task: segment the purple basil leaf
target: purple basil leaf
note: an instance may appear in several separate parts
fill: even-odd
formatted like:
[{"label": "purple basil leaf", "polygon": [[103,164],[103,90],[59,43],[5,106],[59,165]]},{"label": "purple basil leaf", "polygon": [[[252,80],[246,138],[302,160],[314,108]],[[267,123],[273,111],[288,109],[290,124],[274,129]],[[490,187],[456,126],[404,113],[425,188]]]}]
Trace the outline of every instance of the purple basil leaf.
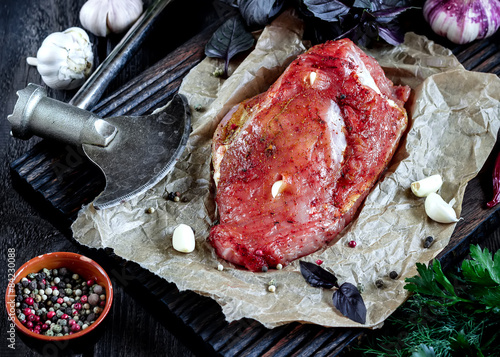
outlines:
[{"label": "purple basil leaf", "polygon": [[279,13],[282,9],[285,1],[283,0],[238,0],[237,3],[241,14],[245,20],[246,24],[250,27],[261,27],[267,25],[273,17]]},{"label": "purple basil leaf", "polygon": [[350,12],[350,7],[339,1],[335,0],[304,0],[304,3],[309,11],[313,13],[315,17],[325,21],[332,22],[338,21],[341,16],[345,15]]},{"label": "purple basil leaf", "polygon": [[230,6],[233,7],[237,7],[237,0],[219,0],[220,2]]},{"label": "purple basil leaf", "polygon": [[333,303],[336,308],[345,316],[354,321],[365,325],[366,320],[366,316],[367,310],[361,295],[357,287],[350,283],[345,282],[334,292],[333,297]]},{"label": "purple basil leaf", "polygon": [[225,60],[225,73],[227,76],[227,70],[229,62],[235,55],[251,48],[254,42],[254,38],[246,29],[240,17],[238,16],[229,19],[216,30],[208,42],[205,47],[205,56],[219,58]]},{"label": "purple basil leaf", "polygon": [[404,42],[404,35],[399,29],[395,27],[390,27],[392,28],[387,27],[379,26],[378,32],[380,37],[390,44],[396,46]]},{"label": "purple basil leaf", "polygon": [[300,269],[302,274],[305,279],[310,285],[314,287],[331,288],[338,285],[337,282],[337,278],[333,274],[322,268],[316,264],[303,261],[300,261]]},{"label": "purple basil leaf", "polygon": [[412,9],[412,7],[400,7],[396,8],[386,9],[376,11],[371,13],[372,16],[376,18],[378,22],[389,22],[402,13],[410,9]]},{"label": "purple basil leaf", "polygon": [[352,6],[356,8],[360,8],[372,11],[377,9],[377,4],[375,1],[367,0],[355,0]]}]

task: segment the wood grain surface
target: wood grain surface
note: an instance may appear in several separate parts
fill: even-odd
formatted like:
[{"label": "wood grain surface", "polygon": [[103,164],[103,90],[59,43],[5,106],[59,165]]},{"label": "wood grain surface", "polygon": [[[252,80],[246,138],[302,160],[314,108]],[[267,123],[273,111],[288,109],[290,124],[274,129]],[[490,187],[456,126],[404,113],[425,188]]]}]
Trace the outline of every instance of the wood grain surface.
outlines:
[{"label": "wood grain surface", "polygon": [[[6,261],[8,248],[16,250],[16,267],[38,254],[61,250],[78,252],[92,257],[110,273],[116,292],[113,308],[103,327],[89,338],[73,344],[40,344],[16,334],[16,351],[7,348],[8,317],[2,308],[0,356],[39,355],[143,356],[148,354],[172,356],[209,355],[236,356],[331,356],[349,353],[349,347],[361,335],[361,330],[343,329],[326,329],[319,326],[293,323],[269,331],[253,320],[245,319],[228,324],[224,319],[220,307],[212,300],[189,291],[183,292],[132,263],[123,261],[108,251],[88,250],[72,240],[68,227],[81,205],[88,202],[102,189],[103,180],[99,172],[83,158],[76,148],[34,139],[26,142],[8,137],[9,126],[4,118],[11,112],[16,100],[15,90],[24,88],[28,82],[41,83],[36,69],[26,66],[25,57],[34,54],[45,35],[79,24],[78,10],[85,1],[46,0],[42,3],[34,0],[18,2],[4,0],[0,6],[0,37],[4,45],[0,51],[0,120],[1,178],[0,227],[0,261]],[[110,86],[103,99],[93,110],[100,115],[143,114],[166,102],[176,90],[184,74],[203,57],[203,44],[220,14],[210,6],[212,2],[201,1],[177,2],[163,14],[143,48]],[[445,266],[452,266],[465,255],[470,243],[479,242],[494,249],[498,248],[499,211],[486,209],[484,204],[491,195],[491,174],[493,157],[499,151],[496,149],[480,174],[467,188],[463,211],[468,221],[458,223],[451,245],[439,256]],[[443,44],[451,48],[468,69],[500,74],[500,54],[496,38],[462,46],[454,46],[441,39]],[[93,38],[96,57],[100,62],[119,40],[119,35],[108,39]],[[51,97],[68,102],[73,92],[49,91]],[[8,272],[2,263],[0,273],[6,285]]]}]

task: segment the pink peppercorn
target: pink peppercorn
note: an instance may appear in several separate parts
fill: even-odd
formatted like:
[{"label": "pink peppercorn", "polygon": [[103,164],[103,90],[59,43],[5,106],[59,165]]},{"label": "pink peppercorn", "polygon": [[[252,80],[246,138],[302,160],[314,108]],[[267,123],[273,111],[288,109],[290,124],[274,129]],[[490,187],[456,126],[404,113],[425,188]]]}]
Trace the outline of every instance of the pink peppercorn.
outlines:
[{"label": "pink peppercorn", "polygon": [[49,325],[47,324],[43,324],[41,328],[43,331],[48,330],[49,329]]},{"label": "pink peppercorn", "polygon": [[33,327],[33,322],[29,321],[26,322],[26,327],[30,329],[34,328]]},{"label": "pink peppercorn", "polygon": [[81,328],[80,325],[76,324],[74,324],[71,326],[71,330],[74,332],[80,331]]},{"label": "pink peppercorn", "polygon": [[255,252],[255,255],[260,256],[261,256],[263,255],[263,251],[259,249],[260,250],[256,250]]},{"label": "pink peppercorn", "polygon": [[56,315],[56,312],[54,311],[49,311],[47,314],[47,318],[50,319]]},{"label": "pink peppercorn", "polygon": [[34,316],[34,320],[35,322],[39,322],[40,320],[40,316],[36,315],[31,315],[29,316]]},{"label": "pink peppercorn", "polygon": [[31,309],[30,308],[27,308],[23,309],[23,314],[27,316],[31,315],[32,313]]},{"label": "pink peppercorn", "polygon": [[61,317],[61,319],[68,319],[69,317],[69,315],[65,314],[64,313]]},{"label": "pink peppercorn", "polygon": [[69,326],[70,325],[71,326],[75,324],[77,322],[75,320],[71,319],[68,321]]},{"label": "pink peppercorn", "polygon": [[21,324],[26,325],[27,321],[28,320],[23,320],[22,319]]},{"label": "pink peppercorn", "polygon": [[90,279],[87,281],[87,286],[92,286],[94,284],[94,280]]},{"label": "pink peppercorn", "polygon": [[35,300],[31,297],[28,297],[25,299],[25,303],[31,306],[33,305],[34,301]]},{"label": "pink peppercorn", "polygon": [[35,315],[32,314],[27,316],[27,320],[31,322],[35,321]]},{"label": "pink peppercorn", "polygon": [[40,330],[41,328],[41,326],[40,325],[36,325],[34,328],[34,330]]},{"label": "pink peppercorn", "polygon": [[62,304],[64,302],[63,298],[58,298],[57,301],[57,303]]},{"label": "pink peppercorn", "polygon": [[103,307],[106,305],[106,301],[103,300],[100,302],[100,306]]},{"label": "pink peppercorn", "polygon": [[316,260],[316,264],[319,265],[323,264],[323,261],[321,259],[317,259],[319,260]]},{"label": "pink peppercorn", "polygon": [[349,247],[354,248],[355,248],[357,244],[356,241],[353,240],[348,243]]},{"label": "pink peppercorn", "polygon": [[86,303],[88,299],[87,295],[82,295],[80,299],[80,300],[82,303]]},{"label": "pink peppercorn", "polygon": [[81,310],[82,306],[81,303],[74,303],[73,306],[74,309],[77,310]]}]

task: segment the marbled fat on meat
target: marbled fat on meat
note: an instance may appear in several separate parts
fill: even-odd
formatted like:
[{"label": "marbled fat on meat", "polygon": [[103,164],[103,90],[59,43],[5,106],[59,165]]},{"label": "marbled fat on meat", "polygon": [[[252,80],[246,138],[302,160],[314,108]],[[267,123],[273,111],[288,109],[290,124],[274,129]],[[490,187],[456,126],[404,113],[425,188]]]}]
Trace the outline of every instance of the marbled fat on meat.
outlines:
[{"label": "marbled fat on meat", "polygon": [[[217,185],[216,199],[220,222],[211,229],[209,240],[221,258],[254,271],[259,271],[266,267],[275,267],[316,251],[335,239],[337,235],[352,219],[356,211],[389,162],[407,125],[407,116],[404,106],[410,91],[409,87],[394,86],[374,59],[365,54],[349,40],[345,39],[315,46],[294,61],[268,91],[242,103],[231,110],[220,123],[214,135],[213,150],[214,179]],[[273,198],[272,187],[277,181],[281,181],[277,195]]]}]

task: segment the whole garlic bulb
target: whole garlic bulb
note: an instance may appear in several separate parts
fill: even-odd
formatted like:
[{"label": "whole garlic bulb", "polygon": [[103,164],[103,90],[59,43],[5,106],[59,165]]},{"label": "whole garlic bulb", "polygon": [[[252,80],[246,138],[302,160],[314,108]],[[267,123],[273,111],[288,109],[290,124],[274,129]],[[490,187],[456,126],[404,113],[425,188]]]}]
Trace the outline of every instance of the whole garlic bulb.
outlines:
[{"label": "whole garlic bulb", "polygon": [[143,5],[142,0],[88,0],[81,8],[79,16],[83,27],[94,34],[103,37],[107,36],[110,32],[115,33],[120,33],[128,29],[139,17],[142,13],[143,9]]},{"label": "whole garlic bulb", "polygon": [[30,57],[27,58],[27,63],[36,67],[41,76],[44,83],[51,88],[56,89],[74,89],[82,85],[91,72],[93,65],[93,57],[92,46],[88,34],[82,29],[77,27],[73,27],[61,32],[56,32],[51,34],[45,38],[37,52],[36,58]]},{"label": "whole garlic bulb", "polygon": [[427,0],[424,5],[423,10],[424,17],[431,26],[433,31],[440,36],[446,37],[451,41],[458,44],[464,44],[479,39],[487,38],[495,33],[498,29],[500,25],[500,1],[496,0]]}]

